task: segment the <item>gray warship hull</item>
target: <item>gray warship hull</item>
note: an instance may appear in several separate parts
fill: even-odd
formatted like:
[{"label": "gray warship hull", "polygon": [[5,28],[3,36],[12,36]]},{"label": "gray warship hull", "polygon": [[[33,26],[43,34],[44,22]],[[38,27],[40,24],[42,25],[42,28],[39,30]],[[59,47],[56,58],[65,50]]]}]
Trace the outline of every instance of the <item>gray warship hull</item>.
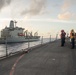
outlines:
[{"label": "gray warship hull", "polygon": [[[27,31],[29,30],[24,31],[25,29],[26,28],[18,27],[16,25],[17,22],[16,21],[14,22],[15,21],[11,20],[8,28],[7,25],[5,28],[1,30],[1,34],[0,43],[14,43],[25,42],[34,41],[38,41],[40,37],[40,35],[39,37],[37,32],[35,32],[33,36],[32,32]],[[14,24],[15,23],[15,26]]]},{"label": "gray warship hull", "polygon": [[9,43],[15,43],[28,42],[39,41],[40,40],[38,36],[38,38],[21,38],[17,37],[19,38],[16,37],[15,38],[11,38],[3,39],[5,38],[0,38],[0,44]]}]

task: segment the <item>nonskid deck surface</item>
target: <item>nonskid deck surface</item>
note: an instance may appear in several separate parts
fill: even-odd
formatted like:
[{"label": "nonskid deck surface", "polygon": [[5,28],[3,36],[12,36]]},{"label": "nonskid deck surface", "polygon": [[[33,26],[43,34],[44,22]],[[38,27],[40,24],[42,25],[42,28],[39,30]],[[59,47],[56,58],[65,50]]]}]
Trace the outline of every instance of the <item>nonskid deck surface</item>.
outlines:
[{"label": "nonskid deck surface", "polygon": [[22,54],[13,56],[3,60],[0,60],[0,75],[76,75],[76,58],[75,60],[76,56],[76,50],[74,49],[70,49],[70,45],[69,41],[68,43],[66,42],[64,47],[61,47],[60,44],[60,40],[56,41],[52,43],[49,43],[43,46],[36,48],[32,50],[27,53]]}]

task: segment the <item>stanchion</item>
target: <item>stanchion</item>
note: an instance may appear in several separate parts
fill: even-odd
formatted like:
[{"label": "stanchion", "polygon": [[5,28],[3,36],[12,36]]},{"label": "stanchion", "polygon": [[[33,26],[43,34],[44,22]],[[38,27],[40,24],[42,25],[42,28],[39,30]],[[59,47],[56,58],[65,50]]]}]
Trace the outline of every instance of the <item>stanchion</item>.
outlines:
[{"label": "stanchion", "polygon": [[6,56],[8,56],[7,45],[7,36],[5,40],[6,50]]},{"label": "stanchion", "polygon": [[28,36],[28,50],[30,47],[30,41]]},{"label": "stanchion", "polygon": [[56,41],[58,37],[58,34],[56,34]]},{"label": "stanchion", "polygon": [[41,42],[41,46],[43,43],[43,37],[42,35]]},{"label": "stanchion", "polygon": [[51,41],[51,34],[50,36],[50,43]]}]

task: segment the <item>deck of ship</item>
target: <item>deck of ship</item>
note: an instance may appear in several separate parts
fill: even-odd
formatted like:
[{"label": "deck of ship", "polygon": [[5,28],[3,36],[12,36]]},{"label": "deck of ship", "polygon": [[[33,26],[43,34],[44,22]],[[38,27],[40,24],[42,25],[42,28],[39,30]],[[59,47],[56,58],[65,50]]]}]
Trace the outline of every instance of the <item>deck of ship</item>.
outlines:
[{"label": "deck of ship", "polygon": [[16,55],[13,56],[2,60],[0,60],[0,75],[76,75],[76,49],[71,49],[70,46],[70,42],[66,41],[65,46],[63,47],[60,46],[60,40],[50,43],[44,45],[31,50],[27,53],[24,53]]}]

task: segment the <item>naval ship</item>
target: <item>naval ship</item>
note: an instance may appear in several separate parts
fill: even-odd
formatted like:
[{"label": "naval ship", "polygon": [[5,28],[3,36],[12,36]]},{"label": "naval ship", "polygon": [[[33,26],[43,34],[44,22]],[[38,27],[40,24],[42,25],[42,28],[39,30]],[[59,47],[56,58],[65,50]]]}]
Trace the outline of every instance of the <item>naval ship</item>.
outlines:
[{"label": "naval ship", "polygon": [[[27,32],[29,31],[24,29],[24,28],[16,26],[17,21],[15,21],[11,20],[8,28],[7,25],[5,28],[1,30],[1,33],[0,44],[5,43],[16,43],[23,42],[34,41],[38,41],[40,39],[40,35],[39,37],[37,32],[34,33],[34,35],[32,35],[32,32]],[[25,31],[24,32],[24,30],[25,30]]]}]

